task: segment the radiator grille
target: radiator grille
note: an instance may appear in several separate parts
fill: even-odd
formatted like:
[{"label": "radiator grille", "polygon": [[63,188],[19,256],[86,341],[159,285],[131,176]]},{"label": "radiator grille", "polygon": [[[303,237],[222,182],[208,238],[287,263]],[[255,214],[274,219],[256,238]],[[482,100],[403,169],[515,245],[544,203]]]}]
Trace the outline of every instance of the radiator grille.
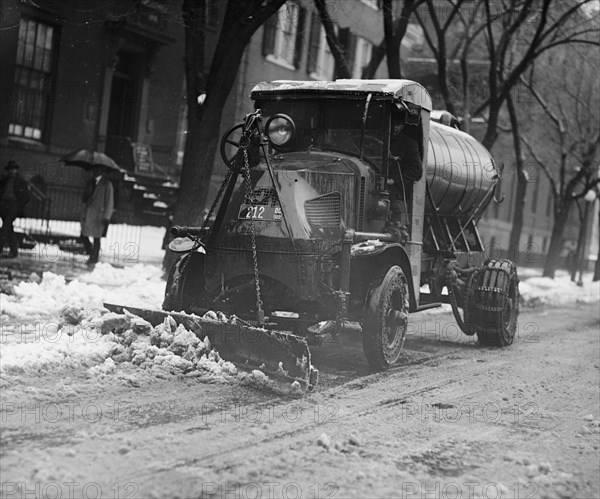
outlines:
[{"label": "radiator grille", "polygon": [[365,208],[365,177],[361,177],[360,185],[359,204],[358,222],[357,226],[359,231],[363,231],[363,224]]},{"label": "radiator grille", "polygon": [[315,228],[338,228],[341,224],[341,197],[339,192],[332,192],[305,202],[305,211],[307,219],[310,225]]}]

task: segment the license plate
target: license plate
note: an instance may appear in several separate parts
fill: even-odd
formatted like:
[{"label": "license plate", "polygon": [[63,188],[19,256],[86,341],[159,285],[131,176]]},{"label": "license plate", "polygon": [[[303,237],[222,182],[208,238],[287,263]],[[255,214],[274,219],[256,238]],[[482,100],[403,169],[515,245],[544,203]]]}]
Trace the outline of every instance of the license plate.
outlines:
[{"label": "license plate", "polygon": [[261,221],[278,221],[282,219],[281,208],[278,206],[275,207],[267,205],[256,205],[242,204],[240,208],[238,219]]}]

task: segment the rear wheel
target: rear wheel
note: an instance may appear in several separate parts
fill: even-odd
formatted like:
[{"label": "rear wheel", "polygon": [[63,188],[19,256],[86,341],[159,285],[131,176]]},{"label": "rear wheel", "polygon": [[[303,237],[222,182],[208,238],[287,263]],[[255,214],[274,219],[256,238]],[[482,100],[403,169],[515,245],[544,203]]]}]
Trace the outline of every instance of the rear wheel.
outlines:
[{"label": "rear wheel", "polygon": [[398,361],[402,347],[408,321],[409,298],[407,281],[404,273],[399,266],[392,266],[387,272],[381,284],[372,289],[368,300],[364,318],[362,323],[363,335],[363,349],[367,360],[372,369],[378,371],[385,370]]},{"label": "rear wheel", "polygon": [[191,312],[195,309],[205,307],[205,286],[204,267],[205,255],[197,252],[192,252],[181,256],[173,265],[168,275],[164,299],[162,309],[168,311],[180,311]]},{"label": "rear wheel", "polygon": [[472,282],[468,290],[468,315],[467,320],[476,332],[480,345],[505,347],[512,344],[515,336],[519,311],[519,303],[518,278],[516,266],[511,260],[487,260]]}]

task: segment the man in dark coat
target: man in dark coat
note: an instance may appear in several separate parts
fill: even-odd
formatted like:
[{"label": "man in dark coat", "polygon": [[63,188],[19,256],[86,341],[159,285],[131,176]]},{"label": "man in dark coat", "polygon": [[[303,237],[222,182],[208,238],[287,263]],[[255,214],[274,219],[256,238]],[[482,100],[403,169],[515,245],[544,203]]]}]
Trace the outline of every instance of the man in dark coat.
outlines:
[{"label": "man in dark coat", "polygon": [[[111,182],[105,175],[105,171],[101,168],[95,168],[93,172],[93,177],[86,184],[82,197],[84,204],[84,211],[81,222],[82,227],[81,232],[82,240],[85,250],[90,256],[88,263],[93,264],[99,262],[99,257],[101,238],[106,236],[109,223],[114,211],[114,190]],[[90,242],[89,237],[93,238],[93,244]]]},{"label": "man in dark coat", "polygon": [[393,158],[390,167],[390,177],[391,221],[400,222],[405,225],[410,222],[410,201],[412,197],[412,189],[413,183],[419,181],[423,174],[421,151],[418,141],[406,132],[405,112],[392,115],[392,132],[390,140],[390,152]]},{"label": "man in dark coat", "polygon": [[6,173],[0,181],[0,216],[2,220],[2,227],[0,231],[0,254],[7,242],[10,249],[9,258],[14,258],[18,256],[18,242],[14,230],[13,224],[16,218],[22,216],[25,205],[30,201],[30,195],[27,182],[18,172],[19,166],[15,161],[9,161],[4,169]]},{"label": "man in dark coat", "polygon": [[400,184],[399,174],[401,174],[405,183],[410,182],[416,182],[422,178],[423,170],[420,149],[418,142],[412,137],[404,133],[405,125],[405,121],[400,114],[398,119],[393,121],[392,126],[392,134],[390,144],[391,155],[395,157],[398,166],[398,170],[394,164],[391,170],[393,178],[396,184]]}]

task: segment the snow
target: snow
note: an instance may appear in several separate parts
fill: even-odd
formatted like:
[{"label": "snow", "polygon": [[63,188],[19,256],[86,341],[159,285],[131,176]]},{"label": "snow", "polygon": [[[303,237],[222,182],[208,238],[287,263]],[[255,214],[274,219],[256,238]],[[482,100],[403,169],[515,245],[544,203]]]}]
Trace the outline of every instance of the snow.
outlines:
[{"label": "snow", "polygon": [[[0,358],[0,376],[35,374],[47,369],[58,368],[86,368],[86,375],[93,378],[103,378],[117,374],[120,368],[128,366],[161,377],[168,375],[185,375],[202,378],[210,382],[243,382],[263,386],[270,381],[260,370],[250,374],[242,373],[230,362],[223,360],[211,346],[210,341],[179,325],[170,317],[155,327],[143,319],[128,312],[121,314],[109,312],[102,306],[105,301],[133,307],[160,308],[165,286],[160,268],[154,266],[138,264],[123,268],[101,263],[96,266],[92,272],[81,275],[69,283],[61,275],[45,272],[40,282],[21,282],[14,286],[12,294],[0,294],[0,318],[2,322]],[[219,312],[207,313],[206,319],[222,322],[234,320]]]},{"label": "snow", "polygon": [[[21,282],[15,285],[12,294],[0,293],[0,319],[1,325],[0,374],[38,373],[51,368],[85,368],[89,377],[104,377],[113,375],[125,364],[135,369],[162,376],[172,374],[200,377],[211,382],[225,382],[240,381],[261,386],[270,383],[262,371],[254,371],[250,374],[239,372],[233,364],[224,360],[212,349],[208,339],[175,323],[170,317],[156,327],[134,315],[108,313],[101,304],[106,301],[134,307],[160,308],[165,286],[159,266],[138,264],[123,268],[116,268],[109,264],[102,263],[68,283],[63,276],[46,271],[39,282]],[[555,280],[540,277],[541,272],[522,269],[519,288],[524,306],[553,306],[580,303],[600,303],[600,283],[591,281],[591,274],[585,274],[583,287],[573,283],[566,272],[558,272]],[[203,319],[223,322],[233,320],[220,313],[210,312]],[[439,311],[448,312],[448,305]]]},{"label": "snow", "polygon": [[48,272],[44,272],[41,283],[31,282],[22,282],[15,286],[12,295],[0,294],[0,321],[17,321],[29,323],[45,319],[57,319],[64,307],[86,309],[92,314],[101,308],[104,301],[147,308],[160,307],[163,298],[165,284],[161,277],[161,269],[155,266],[138,264],[118,269],[106,263],[99,263],[90,274],[84,274],[68,283],[63,276]]},{"label": "snow", "polygon": [[[600,281],[593,282],[591,273],[585,274],[582,287],[571,281],[570,275],[563,271],[557,272],[555,279],[540,277],[541,271],[534,273],[528,268],[526,273],[519,271],[521,281],[519,285],[519,291],[524,304],[528,306],[544,305],[549,306],[556,306],[569,304],[582,303],[590,304],[595,303],[600,304]],[[523,274],[530,277],[524,278]]]}]

